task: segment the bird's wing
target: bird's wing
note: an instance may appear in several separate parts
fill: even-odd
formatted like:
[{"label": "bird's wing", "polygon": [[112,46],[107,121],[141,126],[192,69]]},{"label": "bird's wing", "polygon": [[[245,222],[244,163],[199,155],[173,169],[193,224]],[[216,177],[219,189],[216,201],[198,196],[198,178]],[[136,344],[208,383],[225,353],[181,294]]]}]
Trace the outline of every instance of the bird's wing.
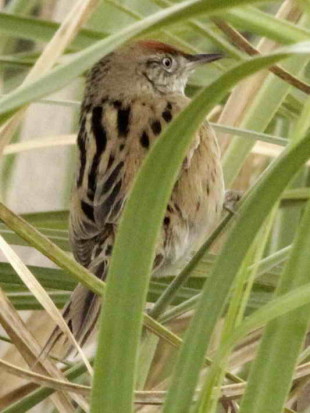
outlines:
[{"label": "bird's wing", "polygon": [[70,238],[74,254],[77,260],[87,267],[90,263],[93,250],[98,243],[98,236],[102,242],[101,235],[105,231],[105,227],[117,224],[124,202],[126,194],[124,181],[125,171],[125,138],[124,134],[129,115],[126,108],[121,108],[114,102],[105,102],[101,105],[90,108],[83,115],[78,138],[79,160],[75,187],[73,191],[70,218]]}]

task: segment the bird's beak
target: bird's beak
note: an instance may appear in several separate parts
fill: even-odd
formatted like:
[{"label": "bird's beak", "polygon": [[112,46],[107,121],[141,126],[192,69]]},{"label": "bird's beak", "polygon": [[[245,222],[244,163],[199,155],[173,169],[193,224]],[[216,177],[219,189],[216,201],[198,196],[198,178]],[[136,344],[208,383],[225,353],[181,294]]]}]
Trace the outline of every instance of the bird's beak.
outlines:
[{"label": "bird's beak", "polygon": [[210,63],[214,61],[218,60],[224,57],[224,55],[219,53],[214,53],[216,54],[203,54],[187,55],[189,69],[193,69],[197,66],[203,64]]}]

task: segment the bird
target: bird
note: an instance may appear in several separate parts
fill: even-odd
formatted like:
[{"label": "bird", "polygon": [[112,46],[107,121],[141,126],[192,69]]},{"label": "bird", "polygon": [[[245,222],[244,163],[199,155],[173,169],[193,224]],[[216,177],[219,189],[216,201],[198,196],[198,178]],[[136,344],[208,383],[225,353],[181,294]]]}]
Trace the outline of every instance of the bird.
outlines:
[{"label": "bird", "polygon": [[[189,104],[190,100],[184,93],[189,76],[198,66],[216,61],[222,57],[220,53],[198,54],[189,54],[171,45],[152,39],[144,39],[128,43],[105,56],[94,65],[87,77],[84,97],[81,107],[77,145],[78,154],[75,180],[72,195],[69,224],[69,236],[73,254],[76,260],[101,280],[106,279],[119,221],[132,185],[144,159],[161,133],[174,118]],[[163,220],[153,265],[153,276],[163,273],[184,260],[205,237],[218,220],[222,211],[225,194],[220,151],[215,133],[206,120],[197,131],[180,169]],[[83,346],[94,330],[101,306],[101,298],[80,283],[73,292],[63,311],[63,316],[77,341]],[[51,349],[62,334],[57,326],[48,342]]]}]

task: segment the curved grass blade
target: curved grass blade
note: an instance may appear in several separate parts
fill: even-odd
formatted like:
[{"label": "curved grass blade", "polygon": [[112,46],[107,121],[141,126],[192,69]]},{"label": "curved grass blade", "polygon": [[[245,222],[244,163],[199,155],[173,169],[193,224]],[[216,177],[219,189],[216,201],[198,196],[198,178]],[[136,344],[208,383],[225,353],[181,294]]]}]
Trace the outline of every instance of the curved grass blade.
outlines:
[{"label": "curved grass blade", "polygon": [[251,6],[240,8],[228,11],[223,14],[226,19],[244,30],[248,30],[269,38],[283,44],[291,44],[309,39],[310,31],[306,28],[302,27],[298,27],[291,23],[285,20],[276,18],[272,15]]},{"label": "curved grass blade", "polygon": [[[248,249],[250,244],[266,215],[276,201],[286,185],[310,155],[310,135],[307,135],[301,142],[286,150],[280,158],[269,169],[263,176],[260,182],[240,207],[235,225],[230,234],[221,253],[216,262],[200,298],[195,315],[188,330],[174,374],[174,380],[167,401],[165,412],[173,413],[182,411],[180,406],[186,406],[184,413],[189,408],[203,358],[208,346],[213,329],[218,318],[221,313],[233,281],[244,256]],[[274,316],[275,312],[271,311],[269,306],[268,314]],[[238,245],[239,249],[232,249],[230,245]],[[241,327],[237,331],[240,338]],[[246,330],[243,326],[243,335]],[[245,332],[249,331],[249,325]],[[272,191],[268,190],[272,186]],[[191,351],[195,347],[195,352]]]},{"label": "curved grass blade", "polygon": [[[269,323],[266,328],[254,363],[252,366],[245,394],[240,407],[240,413],[257,413],[263,411],[267,413],[281,413],[292,379],[299,352],[306,333],[309,320],[310,305],[308,304]],[[298,233],[295,240],[290,258],[280,282],[276,295],[278,296],[290,291],[294,287],[302,285],[310,281],[310,261],[305,251],[308,251],[310,247],[310,203],[308,202],[302,221],[299,226]],[[272,383],[272,386],[265,386],[266,383]]]},{"label": "curved grass blade", "polygon": [[[102,57],[124,42],[138,35],[144,34],[148,32],[160,29],[165,25],[174,23],[192,16],[204,14],[206,15],[235,6],[249,2],[249,0],[210,0],[206,2],[203,0],[192,0],[187,2],[183,2],[166,9],[158,12],[134,24],[107,38],[102,40],[82,51],[78,55],[71,59],[69,63],[60,66],[51,71],[46,75],[28,85],[22,86],[18,88],[0,100],[0,119],[1,123],[5,119],[15,110],[25,104],[42,97],[66,85],[72,80],[89,68]],[[260,1],[258,0],[252,0],[251,2]]]},{"label": "curved grass blade", "polygon": [[[2,12],[0,12],[0,32],[8,35],[9,36],[27,39],[37,41],[49,41],[53,36],[59,27],[58,23],[46,20],[38,19],[10,14]],[[74,40],[70,46],[70,48],[77,49],[88,47],[96,41],[100,40],[108,35],[107,33],[86,29],[82,29]]]}]

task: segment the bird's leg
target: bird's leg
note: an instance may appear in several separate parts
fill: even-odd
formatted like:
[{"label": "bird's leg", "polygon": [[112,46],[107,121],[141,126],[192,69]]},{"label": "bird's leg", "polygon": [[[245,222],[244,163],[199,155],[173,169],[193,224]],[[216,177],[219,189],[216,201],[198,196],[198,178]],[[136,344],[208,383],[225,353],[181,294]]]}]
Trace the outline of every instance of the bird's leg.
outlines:
[{"label": "bird's leg", "polygon": [[223,209],[231,213],[231,214],[235,214],[237,207],[236,209],[237,204],[241,198],[243,194],[243,191],[233,190],[226,190],[225,193],[225,197],[223,207]]}]

